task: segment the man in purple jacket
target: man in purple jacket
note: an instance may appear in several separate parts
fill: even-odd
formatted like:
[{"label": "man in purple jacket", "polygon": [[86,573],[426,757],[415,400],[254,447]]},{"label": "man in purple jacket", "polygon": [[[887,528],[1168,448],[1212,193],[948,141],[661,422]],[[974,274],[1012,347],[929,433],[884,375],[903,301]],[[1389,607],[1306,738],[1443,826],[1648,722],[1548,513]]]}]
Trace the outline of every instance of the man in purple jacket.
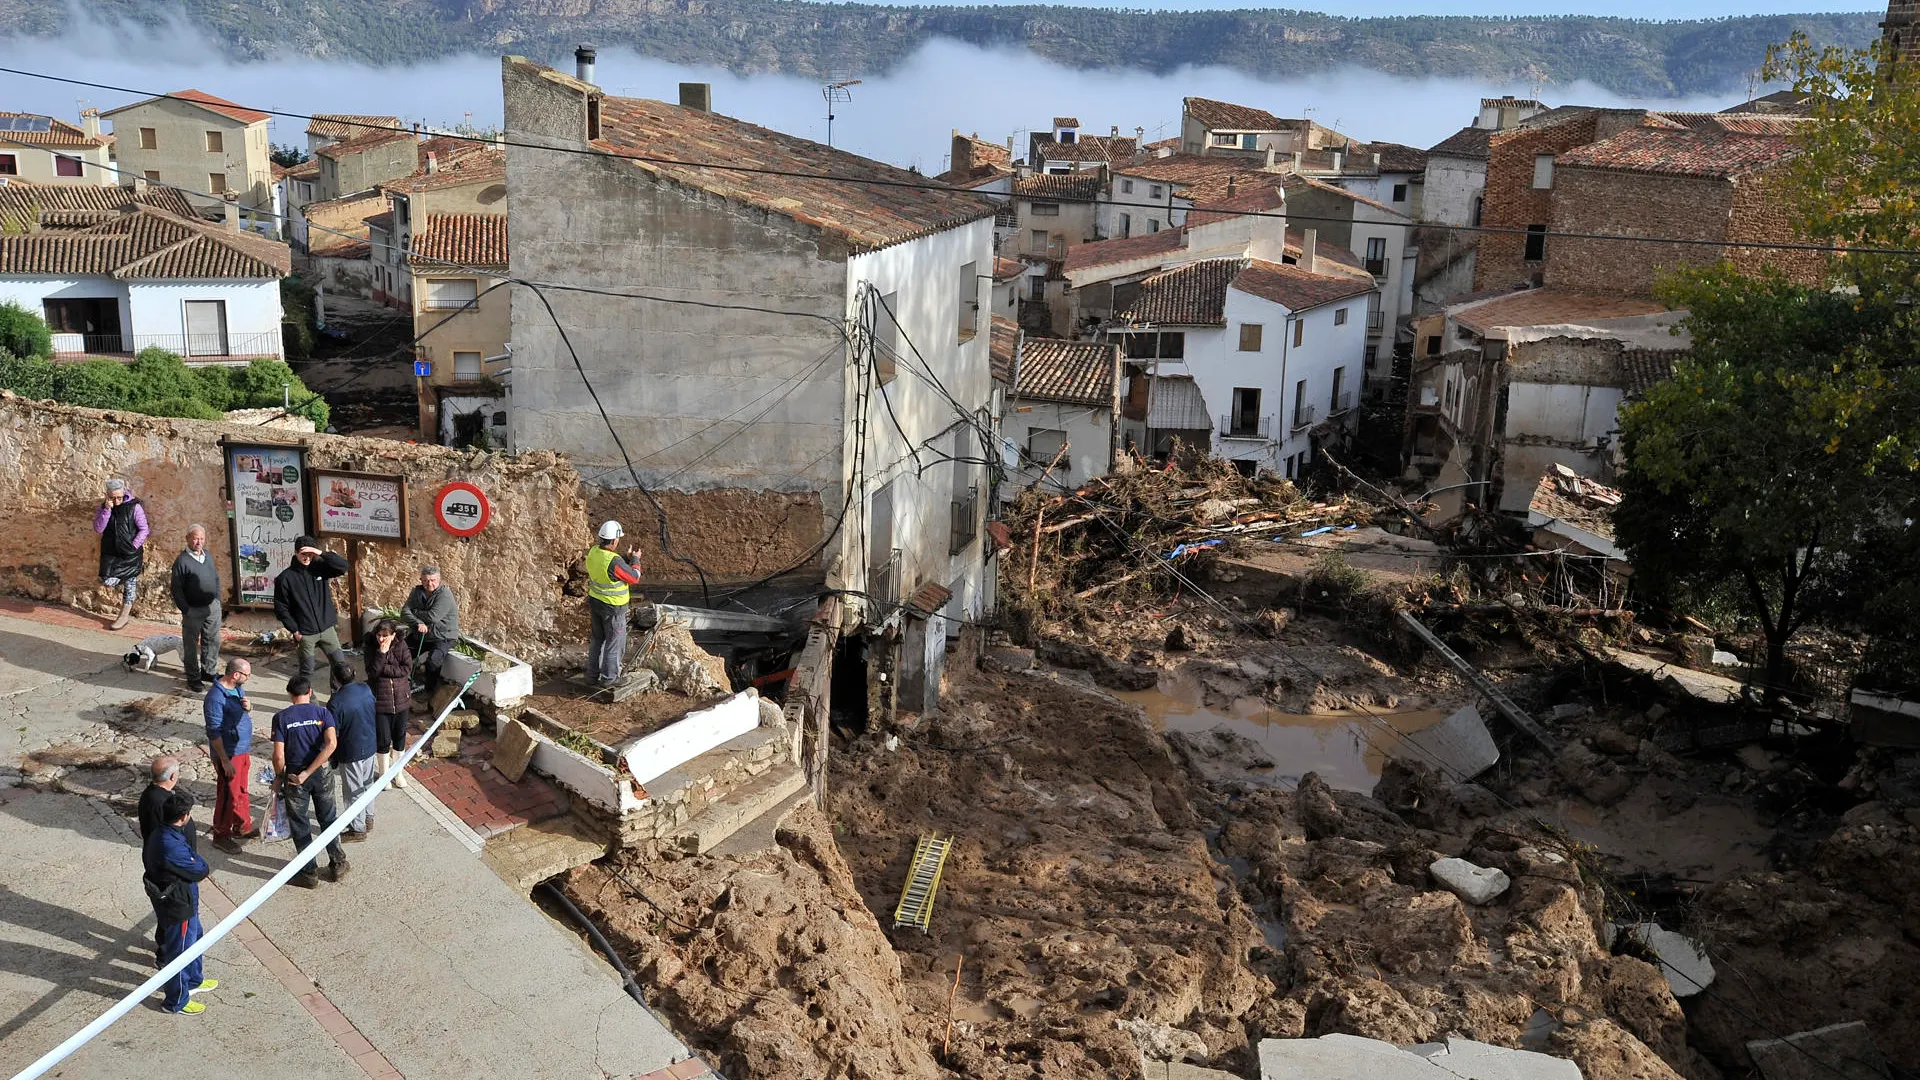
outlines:
[{"label": "man in purple jacket", "polygon": [[129,623],[137,591],[137,580],[143,568],[144,546],[150,534],[148,519],[142,503],[132,495],[125,480],[116,478],[107,482],[105,500],[97,507],[94,528],[100,539],[99,572],[104,584],[110,588],[120,587],[123,600],[121,610],[110,628],[118,631]]}]

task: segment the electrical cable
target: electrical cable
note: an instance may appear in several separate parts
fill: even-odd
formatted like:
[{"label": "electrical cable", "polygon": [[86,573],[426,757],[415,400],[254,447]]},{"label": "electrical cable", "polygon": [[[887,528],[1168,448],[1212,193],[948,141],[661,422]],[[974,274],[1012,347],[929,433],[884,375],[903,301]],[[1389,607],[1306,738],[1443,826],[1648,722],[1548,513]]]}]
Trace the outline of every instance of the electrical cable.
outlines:
[{"label": "electrical cable", "polygon": [[[930,178],[919,181],[825,173],[717,162],[683,160],[664,156],[584,147],[556,146],[475,135],[448,134],[440,137],[490,145],[633,161],[646,164],[858,185],[944,192],[975,198],[984,198]],[[1523,226],[1454,225],[1407,220],[1375,223],[1391,227],[1489,235],[1542,236],[1549,238],[1759,250],[1802,251],[1832,254],[1920,255],[1920,248],[1856,247],[1789,241],[1728,241],[1689,237],[1642,236],[1568,231],[1535,231]],[[178,100],[197,105],[203,104],[169,93],[160,93],[0,65],[0,73],[129,94],[146,99]],[[1352,219],[1217,207],[1193,207],[1199,211],[1217,216],[1273,217],[1303,222],[1350,224]],[[1049,196],[1046,201],[1078,205],[1106,205],[1147,209],[1165,209],[1165,203],[1111,199]],[[291,111],[242,106],[271,116],[312,121],[315,116]],[[367,130],[417,134],[411,127],[366,125]]]}]

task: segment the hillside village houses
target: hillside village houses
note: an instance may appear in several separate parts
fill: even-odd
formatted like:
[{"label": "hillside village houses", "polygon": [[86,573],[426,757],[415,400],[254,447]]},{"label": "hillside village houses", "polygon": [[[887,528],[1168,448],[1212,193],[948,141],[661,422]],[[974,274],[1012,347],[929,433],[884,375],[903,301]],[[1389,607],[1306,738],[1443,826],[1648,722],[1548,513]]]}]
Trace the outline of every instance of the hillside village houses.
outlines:
[{"label": "hillside village houses", "polygon": [[0,179],[18,178],[35,183],[117,185],[120,181],[111,168],[112,137],[101,133],[99,111],[89,108],[81,111],[79,126],[42,114],[0,111]]}]

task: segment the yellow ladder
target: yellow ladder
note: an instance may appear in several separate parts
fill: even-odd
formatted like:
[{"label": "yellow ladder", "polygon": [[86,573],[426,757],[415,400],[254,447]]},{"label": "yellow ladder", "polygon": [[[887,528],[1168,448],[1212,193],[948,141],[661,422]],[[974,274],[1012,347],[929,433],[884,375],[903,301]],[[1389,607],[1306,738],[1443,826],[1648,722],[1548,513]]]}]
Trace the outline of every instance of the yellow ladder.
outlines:
[{"label": "yellow ladder", "polygon": [[914,926],[929,933],[934,901],[944,864],[953,842],[953,837],[940,837],[935,834],[924,834],[917,841],[907,877],[895,915],[895,927]]}]

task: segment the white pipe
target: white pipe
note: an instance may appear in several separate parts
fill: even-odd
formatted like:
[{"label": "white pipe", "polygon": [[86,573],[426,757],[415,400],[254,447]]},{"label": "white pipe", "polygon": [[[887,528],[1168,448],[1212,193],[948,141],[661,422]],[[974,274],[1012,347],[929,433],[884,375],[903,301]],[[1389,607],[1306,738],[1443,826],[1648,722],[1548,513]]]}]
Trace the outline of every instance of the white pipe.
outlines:
[{"label": "white pipe", "polygon": [[[256,892],[182,954],[78,1032],[15,1075],[12,1080],[35,1080],[88,1043],[237,927],[301,869],[314,861],[325,846],[336,838],[359,813],[369,807],[376,798],[433,737],[450,713],[462,703],[457,694],[426,731],[370,788],[339,813],[334,823],[313,838],[312,842]],[[473,673],[460,688],[463,695],[478,678],[479,672]]]}]

